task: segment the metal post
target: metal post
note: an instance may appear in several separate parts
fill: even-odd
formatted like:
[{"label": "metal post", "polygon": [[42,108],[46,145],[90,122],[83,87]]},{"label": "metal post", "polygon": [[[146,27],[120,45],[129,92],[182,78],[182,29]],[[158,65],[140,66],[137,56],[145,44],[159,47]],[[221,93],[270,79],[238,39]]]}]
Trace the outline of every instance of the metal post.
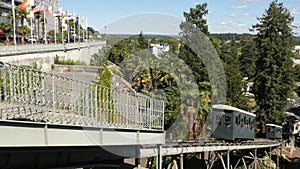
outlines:
[{"label": "metal post", "polygon": [[277,146],[276,151],[277,149],[276,153],[277,151],[276,155],[277,153],[277,168],[279,168],[279,151]]},{"label": "metal post", "polygon": [[184,161],[183,156],[184,158],[184,154],[182,152],[180,155],[180,169],[183,169],[184,164],[183,166]]},{"label": "metal post", "polygon": [[12,6],[13,20],[13,37],[14,45],[18,44],[16,42],[16,26],[15,11],[15,4],[14,0],[11,1]]},{"label": "metal post", "polygon": [[[45,17],[46,14],[44,9],[43,12],[43,16],[44,14],[43,18],[44,22],[43,20],[44,24],[44,38],[45,44],[49,43],[47,41],[47,28],[46,24],[47,26],[46,21],[46,15]],[[44,2],[44,0],[43,3],[43,8],[45,8],[44,5],[45,7]]]},{"label": "metal post", "polygon": [[162,145],[158,145],[158,147],[157,145],[158,151],[156,163],[156,169],[162,169],[162,158],[161,151]]},{"label": "metal post", "polygon": [[254,168],[257,169],[257,149],[255,149],[255,154],[254,161],[255,159]]},{"label": "metal post", "polygon": [[142,167],[140,165],[140,147],[138,144],[136,147],[136,153],[135,151],[136,156],[135,159],[135,166],[138,168]]},{"label": "metal post", "polygon": [[56,45],[57,43],[57,35],[56,37],[57,31],[57,24],[59,28],[59,23],[57,23],[58,21],[57,20],[57,16],[55,16],[54,19],[54,40]]},{"label": "metal post", "polygon": [[270,151],[269,162],[269,168],[271,169],[271,164],[272,156],[271,152],[272,154],[272,147],[270,147]]},{"label": "metal post", "polygon": [[227,169],[230,169],[230,151],[228,149],[227,154]]},{"label": "metal post", "polygon": [[221,156],[218,152],[217,154],[221,161],[224,169],[226,169],[226,168],[222,155]]}]

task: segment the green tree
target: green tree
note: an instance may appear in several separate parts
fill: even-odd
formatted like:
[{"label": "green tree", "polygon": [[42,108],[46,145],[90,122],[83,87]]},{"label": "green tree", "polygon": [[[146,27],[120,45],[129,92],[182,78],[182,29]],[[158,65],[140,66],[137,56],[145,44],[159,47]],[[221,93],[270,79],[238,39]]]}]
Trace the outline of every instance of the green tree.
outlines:
[{"label": "green tree", "polygon": [[[1,10],[0,12],[0,16],[2,16],[3,12]],[[4,6],[3,5],[1,1],[0,3],[0,7]]]},{"label": "green tree", "polygon": [[248,79],[252,79],[255,75],[256,66],[256,62],[258,57],[258,52],[256,48],[256,44],[254,40],[255,37],[253,35],[247,34],[243,34],[243,36],[241,36],[241,51],[240,62],[242,66],[241,68],[241,72],[243,76],[244,77],[248,77]]},{"label": "green tree", "polygon": [[[209,56],[211,51],[207,51],[206,45],[210,38],[204,37],[210,34],[209,33],[206,19],[203,18],[208,14],[207,5],[206,3],[202,4],[197,4],[195,8],[190,8],[190,13],[184,12],[185,21],[180,24],[181,33],[183,36],[183,41],[186,41],[187,43],[182,43],[179,52],[179,58],[183,60],[190,68],[198,85],[199,92],[192,91],[188,97],[193,98],[199,97],[201,103],[191,103],[187,105],[189,107],[183,107],[183,119],[187,119],[188,131],[189,129],[188,138],[191,139],[198,139],[200,135],[200,131],[202,135],[203,134],[205,121],[209,111],[208,106],[210,102],[209,95],[210,85],[207,71],[201,59],[205,59],[207,57],[205,55]],[[202,40],[203,44],[197,44],[198,48],[202,48],[197,51],[195,51],[186,44],[189,43],[193,45],[193,42],[199,42],[199,38]],[[202,50],[201,56],[197,56],[196,52],[200,53],[199,50]],[[199,111],[197,113],[196,110],[197,105],[199,107]]]},{"label": "green tree", "polygon": [[183,14],[185,18],[186,22],[193,24],[193,28],[196,28],[201,30],[204,34],[209,35],[208,27],[207,22],[207,20],[203,18],[208,14],[207,5],[207,3],[202,3],[204,4],[197,4],[195,8],[190,8],[190,12],[189,13],[185,12]]},{"label": "green tree", "polygon": [[24,20],[25,20],[29,13],[27,10],[16,10],[18,14],[19,17],[20,15],[21,22],[21,26],[24,26]]},{"label": "green tree", "polygon": [[22,44],[26,43],[25,42],[24,38],[26,37],[24,36],[28,36],[30,32],[30,28],[29,30],[28,26],[26,26],[22,25],[24,26],[19,26],[18,29],[18,33],[20,33],[22,35],[21,40]]},{"label": "green tree", "polygon": [[[13,32],[13,30],[14,26],[13,28],[14,23],[13,19],[14,19],[13,15],[13,11],[12,10],[8,13],[7,17],[11,22],[12,27],[11,28],[12,34]],[[15,25],[17,29],[17,24],[20,19],[20,16],[18,12],[17,11],[17,6],[15,9]]]},{"label": "green tree", "polygon": [[226,90],[227,96],[226,98],[227,104],[235,107],[239,107],[243,105],[242,103],[240,106],[240,98],[242,94],[242,90],[243,84],[242,79],[243,79],[240,72],[239,51],[239,47],[238,43],[233,40],[232,41],[223,45],[222,44],[220,58],[222,59],[225,70],[226,76]]},{"label": "green tree", "polygon": [[293,87],[294,82],[292,69],[293,63],[291,59],[293,55],[292,51],[293,47],[293,37],[292,26],[293,18],[288,9],[283,6],[283,3],[279,3],[275,0],[270,5],[263,16],[258,19],[259,23],[253,26],[254,30],[258,31],[256,40],[259,56],[256,66],[257,70],[254,82],[254,90],[257,106],[257,121],[260,129],[265,123],[272,123],[281,124],[284,119],[284,114],[283,112],[287,103],[287,99]]},{"label": "green tree", "polygon": [[40,17],[39,21],[42,25],[42,37],[43,37],[44,41],[47,39],[44,39],[45,38],[46,38],[48,37],[44,37],[46,32],[44,31],[46,31],[45,28],[45,24],[47,24],[47,20],[44,16],[44,13],[42,12],[40,12]]},{"label": "green tree", "polygon": [[141,49],[146,49],[148,46],[147,42],[143,35],[143,32],[141,31],[138,37],[138,42]]},{"label": "green tree", "polygon": [[9,43],[9,37],[12,33],[12,24],[9,22],[0,22],[0,29],[2,30],[6,37],[6,42]]}]

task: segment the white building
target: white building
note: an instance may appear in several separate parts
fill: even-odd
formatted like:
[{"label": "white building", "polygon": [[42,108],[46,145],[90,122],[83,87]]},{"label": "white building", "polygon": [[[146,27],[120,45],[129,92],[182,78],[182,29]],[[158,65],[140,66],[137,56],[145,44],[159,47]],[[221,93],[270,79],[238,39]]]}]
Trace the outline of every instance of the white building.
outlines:
[{"label": "white building", "polygon": [[160,57],[163,53],[164,52],[168,52],[170,49],[170,47],[168,43],[165,43],[161,44],[151,44],[149,47],[151,53],[157,57]]},{"label": "white building", "polygon": [[299,46],[295,46],[294,52],[296,52],[296,53],[300,54],[300,46],[298,45]]}]

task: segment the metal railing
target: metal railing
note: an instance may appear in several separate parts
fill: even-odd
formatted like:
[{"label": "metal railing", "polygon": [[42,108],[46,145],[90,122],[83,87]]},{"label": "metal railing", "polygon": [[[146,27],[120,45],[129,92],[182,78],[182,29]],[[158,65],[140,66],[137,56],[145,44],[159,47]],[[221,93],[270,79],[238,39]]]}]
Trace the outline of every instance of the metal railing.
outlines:
[{"label": "metal railing", "polygon": [[44,72],[24,67],[22,67],[0,62],[0,120],[21,120],[61,125],[71,125],[89,127],[99,127],[130,129],[163,130],[164,116],[164,102],[141,94],[133,94],[108,88],[91,83],[76,80],[63,76]]},{"label": "metal railing", "polygon": [[94,46],[104,45],[107,43],[104,41],[97,41],[93,42],[77,43],[57,44],[35,44],[15,45],[10,45],[4,46],[6,45],[0,46],[0,52],[1,50],[0,56],[12,55],[17,54],[36,53],[41,52],[56,51],[60,50],[62,51],[70,49],[76,49]]}]

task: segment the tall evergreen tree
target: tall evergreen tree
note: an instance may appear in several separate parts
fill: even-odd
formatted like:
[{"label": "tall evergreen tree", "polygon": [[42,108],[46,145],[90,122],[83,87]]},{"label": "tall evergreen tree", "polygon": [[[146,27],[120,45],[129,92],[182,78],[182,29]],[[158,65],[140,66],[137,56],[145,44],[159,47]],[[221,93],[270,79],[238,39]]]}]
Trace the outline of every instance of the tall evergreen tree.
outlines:
[{"label": "tall evergreen tree", "polygon": [[241,68],[241,72],[243,77],[247,77],[252,80],[252,79],[255,75],[256,63],[258,56],[258,52],[256,48],[256,44],[254,40],[255,37],[253,35],[247,34],[243,34],[241,37],[241,51],[240,62],[242,66]]},{"label": "tall evergreen tree", "polygon": [[232,40],[232,41],[223,45],[222,44],[221,50],[220,57],[223,62],[224,67],[226,75],[226,95],[227,93],[226,101],[228,105],[234,106],[240,108],[244,108],[245,104],[247,104],[248,103],[241,102],[242,92],[241,88],[242,89],[243,85],[242,78],[240,71],[239,53],[239,45],[236,41]]},{"label": "tall evergreen tree", "polygon": [[[190,12],[184,12],[185,22],[182,22],[180,26],[182,32],[181,33],[183,37],[182,40],[182,44],[179,50],[179,58],[183,60],[189,67],[192,71],[195,79],[198,85],[199,93],[193,92],[190,97],[191,98],[199,97],[200,101],[198,104],[194,102],[190,105],[183,105],[185,106],[182,110],[181,114],[183,119],[186,119],[187,125],[189,131],[188,136],[189,139],[198,139],[201,134],[204,135],[205,123],[209,110],[208,106],[210,102],[209,93],[210,95],[210,84],[209,79],[208,72],[205,67],[204,62],[208,63],[212,60],[210,56],[216,53],[214,49],[210,48],[211,44],[209,40],[210,39],[205,36],[209,35],[208,27],[206,19],[204,18],[208,13],[207,6],[207,3],[197,4],[194,8],[190,8]],[[208,64],[211,65],[213,68],[213,64]]]},{"label": "tall evergreen tree", "polygon": [[[256,41],[259,53],[259,57],[256,64],[257,70],[254,82],[254,90],[257,106],[257,121],[259,126],[261,127],[266,123],[273,123],[280,124],[284,118],[284,114],[283,112],[287,103],[287,99],[293,87],[292,60],[293,55],[292,51],[293,47],[293,37],[292,26],[293,18],[287,8],[283,7],[283,3],[279,3],[275,0],[270,5],[263,16],[258,19],[259,23],[253,26],[254,30],[258,31]],[[261,129],[260,133],[264,132]]]},{"label": "tall evergreen tree", "polygon": [[207,22],[207,20],[203,18],[208,14],[207,5],[207,3],[202,3],[204,4],[197,4],[195,8],[190,8],[190,12],[189,13],[185,12],[184,11],[184,15],[186,22],[193,24],[193,27],[201,30],[205,35],[209,35],[208,27]]},{"label": "tall evergreen tree", "polygon": [[141,31],[138,37],[138,42],[140,46],[141,49],[146,49],[148,47],[147,42],[143,35],[143,32]]}]

